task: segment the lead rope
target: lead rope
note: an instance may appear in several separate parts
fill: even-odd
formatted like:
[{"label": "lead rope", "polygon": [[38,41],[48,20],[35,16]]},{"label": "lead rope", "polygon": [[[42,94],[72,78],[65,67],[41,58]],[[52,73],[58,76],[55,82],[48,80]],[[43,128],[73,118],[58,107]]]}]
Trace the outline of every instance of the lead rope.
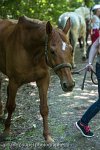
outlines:
[{"label": "lead rope", "polygon": [[[81,89],[84,90],[84,86],[86,78],[87,72],[88,71],[86,67],[83,80],[82,84]],[[96,75],[95,71],[91,70],[91,80],[93,84],[98,85],[98,83],[94,81],[93,77],[94,73],[96,77]]]},{"label": "lead rope", "polygon": [[[85,69],[85,71],[82,84],[81,89],[84,90],[84,86],[86,78],[87,72],[88,71],[86,67],[83,68],[77,71],[73,71],[72,74],[80,74],[80,72],[84,71]],[[97,76],[96,75],[96,74],[94,70],[91,70],[91,80],[93,84],[98,85],[98,83],[94,81],[93,75]]]},{"label": "lead rope", "polygon": [[85,69],[85,71],[84,76],[81,88],[82,91],[84,89],[84,85],[86,78],[87,73],[87,69]]}]

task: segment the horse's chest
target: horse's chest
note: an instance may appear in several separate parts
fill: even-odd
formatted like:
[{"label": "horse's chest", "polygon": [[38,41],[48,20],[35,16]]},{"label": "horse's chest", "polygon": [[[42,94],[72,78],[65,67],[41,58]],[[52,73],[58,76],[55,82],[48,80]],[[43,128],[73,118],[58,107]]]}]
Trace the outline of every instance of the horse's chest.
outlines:
[{"label": "horse's chest", "polygon": [[16,67],[15,72],[13,72],[15,78],[16,76],[17,80],[19,80],[21,82],[26,83],[36,81],[41,79],[42,78],[46,78],[44,77],[48,74],[48,70],[46,70],[46,69],[34,66],[23,70],[22,68],[18,69]]}]

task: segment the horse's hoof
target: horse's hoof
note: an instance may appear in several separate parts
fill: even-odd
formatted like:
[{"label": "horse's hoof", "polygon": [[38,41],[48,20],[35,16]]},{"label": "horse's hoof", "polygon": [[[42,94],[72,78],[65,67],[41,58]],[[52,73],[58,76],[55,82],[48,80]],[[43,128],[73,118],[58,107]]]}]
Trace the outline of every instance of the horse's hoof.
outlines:
[{"label": "horse's hoof", "polygon": [[0,135],[0,142],[3,142],[11,140],[11,136],[7,134],[3,133],[1,134]]},{"label": "horse's hoof", "polygon": [[55,141],[50,137],[52,136],[48,135],[46,141],[47,144],[52,143]]},{"label": "horse's hoof", "polygon": [[13,134],[12,133],[10,129],[5,129],[7,130],[4,129],[3,133],[5,136],[9,136]]},{"label": "horse's hoof", "polygon": [[86,59],[86,57],[84,55],[82,58],[82,61],[85,61]]},{"label": "horse's hoof", "polygon": [[83,48],[83,45],[80,45],[80,48]]}]

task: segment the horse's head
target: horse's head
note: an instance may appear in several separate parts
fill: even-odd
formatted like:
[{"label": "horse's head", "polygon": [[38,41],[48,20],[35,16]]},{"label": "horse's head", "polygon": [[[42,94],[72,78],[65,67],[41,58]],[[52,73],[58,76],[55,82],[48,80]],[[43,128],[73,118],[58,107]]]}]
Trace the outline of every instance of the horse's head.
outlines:
[{"label": "horse's head", "polygon": [[63,91],[67,92],[68,91],[72,91],[72,90],[75,85],[75,83],[72,78],[71,71],[72,54],[72,48],[69,42],[67,41],[66,36],[67,33],[70,27],[70,18],[68,22],[67,20],[67,23],[64,29],[63,30],[59,29],[55,29],[51,26],[50,22],[47,22],[46,27],[46,34],[45,51],[46,61],[48,65],[52,68],[59,77],[60,78],[61,86],[63,90]]}]

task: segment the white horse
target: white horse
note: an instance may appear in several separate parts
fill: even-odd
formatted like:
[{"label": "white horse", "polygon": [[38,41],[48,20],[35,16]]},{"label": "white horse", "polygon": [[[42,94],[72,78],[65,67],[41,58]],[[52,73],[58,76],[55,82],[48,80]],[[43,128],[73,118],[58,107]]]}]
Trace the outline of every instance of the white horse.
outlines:
[{"label": "white horse", "polygon": [[70,17],[71,29],[70,27],[69,37],[71,44],[73,48],[73,68],[76,67],[74,59],[76,47],[77,45],[78,39],[81,38],[83,39],[83,53],[82,57],[85,58],[86,58],[86,24],[84,18],[80,15],[76,14],[78,13],[72,12],[67,12],[63,14],[59,17],[58,22],[58,27],[60,28],[64,28],[69,17]]},{"label": "white horse", "polygon": [[77,45],[78,39],[82,39],[83,41],[83,51],[82,58],[84,58],[85,60],[86,56],[86,25],[85,18],[89,17],[90,11],[87,7],[81,7],[77,9],[76,8],[75,12],[68,12],[64,13],[59,17],[58,22],[58,27],[63,28],[64,28],[69,17],[70,17],[71,28],[70,29],[69,36],[71,43],[71,44],[73,48],[73,67],[77,66],[75,64],[75,63],[74,59],[76,47]]},{"label": "white horse", "polygon": [[90,18],[90,8],[86,7],[80,7],[74,10],[76,11],[73,11],[80,15],[84,17],[84,19],[89,18]]},{"label": "white horse", "polygon": [[[93,15],[93,13],[90,8],[86,7],[80,7],[76,9],[75,8],[75,12],[80,15],[83,16],[86,22],[86,42],[87,44],[88,37],[90,33],[91,27],[91,19]],[[81,40],[80,38],[79,43],[81,48],[82,47]]]}]

